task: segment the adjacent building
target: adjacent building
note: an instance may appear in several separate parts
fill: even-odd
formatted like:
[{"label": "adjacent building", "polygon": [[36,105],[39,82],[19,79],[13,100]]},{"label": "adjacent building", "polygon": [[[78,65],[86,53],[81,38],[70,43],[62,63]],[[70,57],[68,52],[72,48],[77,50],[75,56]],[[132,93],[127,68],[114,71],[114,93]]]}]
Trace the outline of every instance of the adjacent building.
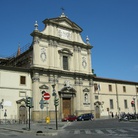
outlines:
[{"label": "adjacent building", "polygon": [[[16,55],[12,57],[0,59],[0,90],[1,104],[0,115],[1,119],[5,118],[12,119],[18,119],[22,122],[26,121],[28,114],[28,110],[25,104],[25,100],[27,96],[33,97],[33,107],[31,110],[31,119],[35,121],[39,121],[43,119],[48,115],[51,119],[55,119],[55,108],[54,104],[55,92],[58,99],[59,99],[58,112],[58,119],[61,119],[66,116],[72,114],[77,115],[90,112],[94,114],[96,118],[106,118],[110,117],[111,112],[118,115],[121,112],[129,112],[134,113],[137,109],[137,104],[138,82],[132,82],[120,80],[103,78],[97,77],[93,74],[92,70],[91,53],[93,46],[89,42],[89,38],[87,37],[85,42],[83,41],[81,36],[82,28],[72,21],[62,13],[60,17],[48,19],[43,20],[45,27],[43,31],[39,31],[37,21],[35,24],[35,30],[31,34],[32,38],[32,43],[26,47],[26,50],[22,51],[19,47]],[[44,93],[50,93],[50,99],[44,101]],[[135,101],[135,108],[130,105],[133,100]],[[44,102],[44,108],[40,105]],[[54,90],[52,86],[56,87]],[[6,113],[6,116],[3,115]]]}]

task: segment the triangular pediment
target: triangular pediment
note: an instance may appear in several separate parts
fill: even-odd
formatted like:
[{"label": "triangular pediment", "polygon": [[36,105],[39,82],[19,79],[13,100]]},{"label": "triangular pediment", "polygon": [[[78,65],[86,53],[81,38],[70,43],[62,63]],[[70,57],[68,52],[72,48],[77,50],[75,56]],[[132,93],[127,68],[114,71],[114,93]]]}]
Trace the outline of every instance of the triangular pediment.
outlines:
[{"label": "triangular pediment", "polygon": [[73,22],[69,19],[66,17],[59,17],[57,18],[53,18],[44,20],[43,22],[44,24],[48,24],[51,23],[57,25],[55,26],[59,26],[59,28],[62,27],[67,28],[73,30],[78,30],[76,31],[82,32],[82,28],[77,25],[77,24]]},{"label": "triangular pediment", "polygon": [[72,27],[68,22],[64,21],[60,22],[59,23],[59,24],[64,26],[71,27]]},{"label": "triangular pediment", "polygon": [[24,98],[21,99],[16,101],[17,104],[21,104],[21,102],[25,102],[27,100]]},{"label": "triangular pediment", "polygon": [[50,88],[46,85],[42,85],[38,88],[43,89],[48,89]]},{"label": "triangular pediment", "polygon": [[86,88],[82,91],[85,92],[89,92],[89,90],[90,89]]}]

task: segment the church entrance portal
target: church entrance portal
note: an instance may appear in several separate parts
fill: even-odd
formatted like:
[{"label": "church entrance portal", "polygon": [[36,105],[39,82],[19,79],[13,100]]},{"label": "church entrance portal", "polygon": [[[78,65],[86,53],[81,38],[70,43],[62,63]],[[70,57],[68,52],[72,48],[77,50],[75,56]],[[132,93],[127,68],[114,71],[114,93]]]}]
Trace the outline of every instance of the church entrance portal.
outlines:
[{"label": "church entrance portal", "polygon": [[63,98],[63,113],[64,117],[68,117],[66,116],[71,115],[71,98]]},{"label": "church entrance portal", "polygon": [[58,92],[60,97],[61,97],[62,100],[60,101],[62,101],[61,106],[61,112],[59,113],[61,113],[63,118],[67,117],[68,115],[72,115],[74,112],[74,98],[76,95],[76,90],[72,87],[70,85],[69,81],[65,81],[65,84],[63,88]]}]

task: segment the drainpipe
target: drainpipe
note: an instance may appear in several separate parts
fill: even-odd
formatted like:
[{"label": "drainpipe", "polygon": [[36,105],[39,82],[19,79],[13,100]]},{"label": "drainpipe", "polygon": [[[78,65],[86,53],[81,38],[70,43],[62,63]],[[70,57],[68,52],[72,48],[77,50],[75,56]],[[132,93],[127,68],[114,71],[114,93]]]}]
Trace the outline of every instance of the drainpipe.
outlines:
[{"label": "drainpipe", "polygon": [[117,87],[117,83],[115,83],[116,89],[116,97],[117,105],[118,115],[120,119],[120,111],[119,102],[118,91]]},{"label": "drainpipe", "polygon": [[137,113],[136,108],[137,110],[138,106],[137,108],[138,104],[137,93],[138,95],[137,90],[137,86],[135,85],[136,94],[135,105],[135,109],[136,115]]}]

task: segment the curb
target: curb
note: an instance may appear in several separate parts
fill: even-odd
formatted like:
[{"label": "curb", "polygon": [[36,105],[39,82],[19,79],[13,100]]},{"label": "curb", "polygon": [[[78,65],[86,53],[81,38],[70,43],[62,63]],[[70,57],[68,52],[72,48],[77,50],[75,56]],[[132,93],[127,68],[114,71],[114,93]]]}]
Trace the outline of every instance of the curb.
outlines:
[{"label": "curb", "polygon": [[[41,128],[41,125],[40,128],[39,128],[39,124],[38,127],[38,128],[29,130],[24,128],[14,128],[14,126],[10,127],[7,126],[7,127],[2,126],[4,127],[1,126],[0,129],[6,130],[13,131],[21,133],[33,133],[40,136],[47,136],[45,135],[53,136],[57,135],[59,131],[60,131],[66,127],[66,126],[70,124],[70,122],[67,123],[62,126],[62,125],[59,127],[57,131],[55,131],[57,130],[53,128],[54,123],[50,124],[53,126],[48,126],[50,128],[47,128],[47,126],[42,126],[43,128],[41,133],[39,130],[37,129],[42,129]],[[38,131],[40,132],[38,133],[37,134]]]},{"label": "curb", "polygon": [[0,127],[0,129],[8,130],[17,132],[21,133],[25,133],[27,131],[21,130],[14,129],[8,128],[6,128]]},{"label": "curb", "polygon": [[55,136],[59,133],[57,132],[48,132],[42,133],[44,132],[40,133],[36,133],[37,136],[48,136],[46,135],[51,136]]}]

